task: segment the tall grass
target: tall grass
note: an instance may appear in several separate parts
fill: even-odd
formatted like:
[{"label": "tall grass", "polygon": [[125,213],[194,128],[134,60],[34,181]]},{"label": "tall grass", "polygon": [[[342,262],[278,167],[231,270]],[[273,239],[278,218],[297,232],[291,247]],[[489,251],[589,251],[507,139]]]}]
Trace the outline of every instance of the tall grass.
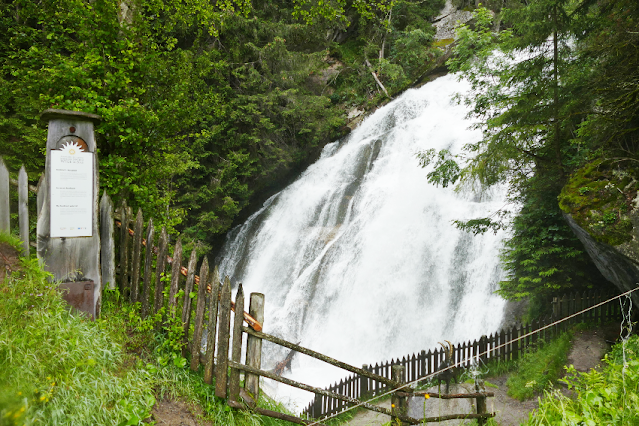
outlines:
[{"label": "tall grass", "polygon": [[[532,413],[526,425],[532,426],[551,425],[581,425],[588,426],[609,425],[630,426],[639,425],[639,336],[632,336],[626,344],[620,343],[615,346],[610,354],[604,358],[605,366],[602,372],[592,370],[586,373],[577,372],[572,368],[568,368],[566,378],[562,380],[575,395],[571,399],[557,390],[546,391],[538,409]],[[622,355],[625,350],[626,363]]]},{"label": "tall grass", "polygon": [[572,333],[566,332],[561,335],[549,343],[544,344],[535,351],[527,352],[517,363],[516,369],[509,377],[507,383],[509,396],[521,400],[531,399],[535,394],[541,394],[543,390],[548,388],[550,384],[555,382],[562,376],[567,360],[567,356],[570,350],[571,344]]},{"label": "tall grass", "polygon": [[136,424],[146,417],[155,401],[152,391],[148,386],[150,374],[143,368],[124,367],[121,347],[100,330],[99,325],[80,315],[69,312],[52,283],[48,282],[48,274],[42,271],[35,260],[21,259],[21,270],[13,273],[0,284],[0,425],[58,424],[63,425],[103,425]]}]

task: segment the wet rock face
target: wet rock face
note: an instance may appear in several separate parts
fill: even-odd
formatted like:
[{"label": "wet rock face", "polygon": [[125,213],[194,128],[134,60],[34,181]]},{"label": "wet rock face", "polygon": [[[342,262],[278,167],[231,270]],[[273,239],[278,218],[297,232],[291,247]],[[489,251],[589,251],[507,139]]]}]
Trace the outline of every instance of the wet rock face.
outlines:
[{"label": "wet rock face", "polygon": [[435,40],[443,40],[454,39],[455,35],[455,27],[458,23],[456,22],[465,23],[472,19],[472,13],[464,10],[459,10],[453,5],[451,0],[447,0],[445,6],[440,15],[435,18],[433,24],[437,30],[435,37]]},{"label": "wet rock face", "polygon": [[[587,252],[592,259],[595,265],[606,279],[615,285],[620,291],[625,292],[636,288],[639,281],[639,259],[629,257],[615,247],[597,241],[573,219],[571,215],[563,213],[564,218],[572,230],[582,243]],[[632,299],[635,306],[639,306],[639,294],[633,292]],[[632,251],[624,250],[624,253],[632,255]]]}]

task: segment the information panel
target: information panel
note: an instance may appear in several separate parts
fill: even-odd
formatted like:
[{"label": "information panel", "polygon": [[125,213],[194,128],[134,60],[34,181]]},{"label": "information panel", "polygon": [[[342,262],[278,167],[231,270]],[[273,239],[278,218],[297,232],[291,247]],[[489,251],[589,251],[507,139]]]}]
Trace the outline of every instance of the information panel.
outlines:
[{"label": "information panel", "polygon": [[92,236],[93,204],[93,153],[83,152],[81,147],[72,142],[63,146],[61,150],[51,150],[51,237],[79,237]]}]

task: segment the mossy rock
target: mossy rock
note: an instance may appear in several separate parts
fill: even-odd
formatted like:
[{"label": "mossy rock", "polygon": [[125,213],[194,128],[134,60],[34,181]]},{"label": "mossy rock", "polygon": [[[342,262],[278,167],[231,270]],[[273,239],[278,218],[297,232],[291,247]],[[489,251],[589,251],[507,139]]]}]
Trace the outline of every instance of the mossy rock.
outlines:
[{"label": "mossy rock", "polygon": [[558,198],[560,208],[574,218],[577,223],[598,241],[615,246],[632,240],[632,233],[633,225],[629,215],[637,211],[636,200],[639,183],[636,179],[637,175],[636,169],[605,160],[596,160],[583,167],[574,173],[562,190]]}]

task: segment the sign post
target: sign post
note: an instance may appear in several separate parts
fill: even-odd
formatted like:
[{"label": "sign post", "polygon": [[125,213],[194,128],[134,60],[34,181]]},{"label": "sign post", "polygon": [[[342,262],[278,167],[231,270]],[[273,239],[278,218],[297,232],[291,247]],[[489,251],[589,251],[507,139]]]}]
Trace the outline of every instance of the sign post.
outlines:
[{"label": "sign post", "polygon": [[42,206],[39,211],[37,225],[37,253],[46,270],[52,273],[54,280],[63,282],[67,297],[65,297],[74,307],[87,312],[94,318],[99,316],[101,293],[100,260],[100,241],[98,219],[98,164],[94,131],[94,124],[102,120],[98,115],[67,110],[47,109],[42,114],[42,119],[49,121],[46,151],[46,162],[44,180],[39,188],[42,193]]}]

